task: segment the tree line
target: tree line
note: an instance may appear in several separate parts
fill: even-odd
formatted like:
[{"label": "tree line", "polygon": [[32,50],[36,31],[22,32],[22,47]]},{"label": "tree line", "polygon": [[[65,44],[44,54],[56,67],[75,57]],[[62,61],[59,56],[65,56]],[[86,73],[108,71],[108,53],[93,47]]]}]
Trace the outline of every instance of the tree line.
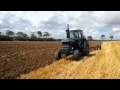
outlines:
[{"label": "tree line", "polygon": [[[8,41],[17,40],[26,41],[26,40],[33,41],[57,41],[55,40],[59,41],[62,39],[55,39],[51,37],[50,38],[51,34],[49,32],[45,32],[37,31],[38,38],[35,34],[35,32],[32,32],[30,36],[29,36],[25,33],[24,32],[20,32],[14,33],[14,32],[10,30],[6,30],[5,36],[4,34],[3,36],[1,31],[0,34],[0,41]],[[87,39],[90,40],[95,40],[91,37],[93,36],[88,36]],[[105,39],[105,35],[101,35],[101,39],[104,40]],[[114,36],[112,36],[112,34],[109,38],[110,38],[112,41]]]},{"label": "tree line", "polygon": [[[95,40],[91,37],[93,36],[88,36],[87,39],[90,40]],[[104,40],[105,39],[105,35],[101,35],[101,40]],[[114,36],[112,36],[112,35],[109,37],[112,41]]]},{"label": "tree line", "polygon": [[[26,33],[22,32],[18,32],[16,33],[10,30],[6,30],[5,35],[2,35],[2,32],[0,32],[0,41],[14,40],[19,40],[24,41],[28,40],[33,41],[56,41],[56,39],[55,39],[49,36],[51,36],[52,35],[48,32],[45,32],[37,31],[38,38],[35,34],[35,32],[32,32],[30,36],[29,37]],[[59,38],[58,40],[60,40]]]}]

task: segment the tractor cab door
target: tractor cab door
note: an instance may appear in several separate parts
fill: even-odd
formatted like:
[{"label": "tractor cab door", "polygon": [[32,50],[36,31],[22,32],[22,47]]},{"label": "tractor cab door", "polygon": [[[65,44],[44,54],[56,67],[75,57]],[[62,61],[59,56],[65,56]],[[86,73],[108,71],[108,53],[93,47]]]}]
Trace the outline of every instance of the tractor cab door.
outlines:
[{"label": "tractor cab door", "polygon": [[86,40],[86,38],[81,30],[80,35],[81,33],[81,38],[82,40]]}]

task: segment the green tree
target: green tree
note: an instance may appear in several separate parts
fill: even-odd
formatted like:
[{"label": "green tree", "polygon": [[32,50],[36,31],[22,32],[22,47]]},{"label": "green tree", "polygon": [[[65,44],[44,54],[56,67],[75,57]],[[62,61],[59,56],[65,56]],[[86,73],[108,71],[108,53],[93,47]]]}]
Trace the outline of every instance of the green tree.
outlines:
[{"label": "green tree", "polygon": [[105,35],[101,35],[101,39],[104,40],[105,39]]},{"label": "green tree", "polygon": [[17,37],[24,38],[28,38],[28,35],[22,32],[17,32],[16,35],[17,33]]},{"label": "green tree", "polygon": [[88,40],[92,40],[92,36],[88,36],[87,38]]},{"label": "green tree", "polygon": [[35,32],[33,32],[30,37],[32,38],[30,39],[37,39],[36,35],[33,33]]},{"label": "green tree", "polygon": [[52,35],[48,32],[44,32],[43,36],[46,38],[50,37]]},{"label": "green tree", "polygon": [[11,36],[11,38],[14,34],[14,32],[9,30],[6,30],[6,34],[7,36]]},{"label": "green tree", "polygon": [[41,31],[37,31],[37,34],[40,36],[38,37],[42,37],[42,32]]},{"label": "green tree", "polygon": [[111,41],[113,38],[113,36],[110,36]]}]

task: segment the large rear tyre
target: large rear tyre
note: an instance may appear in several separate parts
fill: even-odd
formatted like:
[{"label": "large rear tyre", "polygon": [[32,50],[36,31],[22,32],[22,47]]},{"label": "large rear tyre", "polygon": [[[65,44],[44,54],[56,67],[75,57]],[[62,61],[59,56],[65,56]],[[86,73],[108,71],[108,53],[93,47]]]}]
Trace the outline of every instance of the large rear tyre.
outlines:
[{"label": "large rear tyre", "polygon": [[82,52],[80,53],[84,56],[88,56],[89,54],[89,42],[87,41],[85,41],[83,45]]},{"label": "large rear tyre", "polygon": [[78,60],[79,56],[79,50],[75,50],[74,53],[74,60]]}]

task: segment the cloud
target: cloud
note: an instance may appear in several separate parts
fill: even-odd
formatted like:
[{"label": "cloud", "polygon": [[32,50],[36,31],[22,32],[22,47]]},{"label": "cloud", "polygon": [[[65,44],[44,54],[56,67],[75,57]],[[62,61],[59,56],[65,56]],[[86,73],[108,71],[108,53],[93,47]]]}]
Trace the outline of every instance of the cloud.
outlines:
[{"label": "cloud", "polygon": [[116,26],[114,25],[119,25],[120,21],[120,12],[118,11],[97,11],[93,12],[92,16],[95,21],[102,26],[111,27]]},{"label": "cloud", "polygon": [[120,27],[114,27],[116,28],[112,28],[112,31],[116,32],[120,32]]},{"label": "cloud", "polygon": [[[32,26],[32,23],[30,22],[30,20],[24,19],[23,18],[18,18],[18,17],[16,17],[16,15],[12,13],[8,13],[8,12],[5,15],[4,14],[0,16],[1,18],[0,19],[1,20],[1,23],[0,23],[0,31],[4,32],[5,33],[6,30],[11,30],[15,32],[18,32],[19,31],[27,32],[25,31],[25,28],[29,28],[29,26]],[[4,15],[4,16],[3,16]]]},{"label": "cloud", "polygon": [[109,39],[109,35],[114,35],[116,39],[118,38],[119,40],[120,36],[119,38],[120,25],[120,11],[0,11],[0,32],[5,32],[6,29],[9,29],[15,32],[21,31],[28,34],[29,36],[34,31],[37,36],[37,31],[47,32],[51,33],[52,37],[55,38],[66,38],[66,34],[65,30],[67,29],[67,24],[69,24],[70,28],[70,29],[77,28],[82,29],[86,37],[88,36],[92,36],[94,40],[95,39],[100,39],[100,35],[105,34],[107,39]]}]

